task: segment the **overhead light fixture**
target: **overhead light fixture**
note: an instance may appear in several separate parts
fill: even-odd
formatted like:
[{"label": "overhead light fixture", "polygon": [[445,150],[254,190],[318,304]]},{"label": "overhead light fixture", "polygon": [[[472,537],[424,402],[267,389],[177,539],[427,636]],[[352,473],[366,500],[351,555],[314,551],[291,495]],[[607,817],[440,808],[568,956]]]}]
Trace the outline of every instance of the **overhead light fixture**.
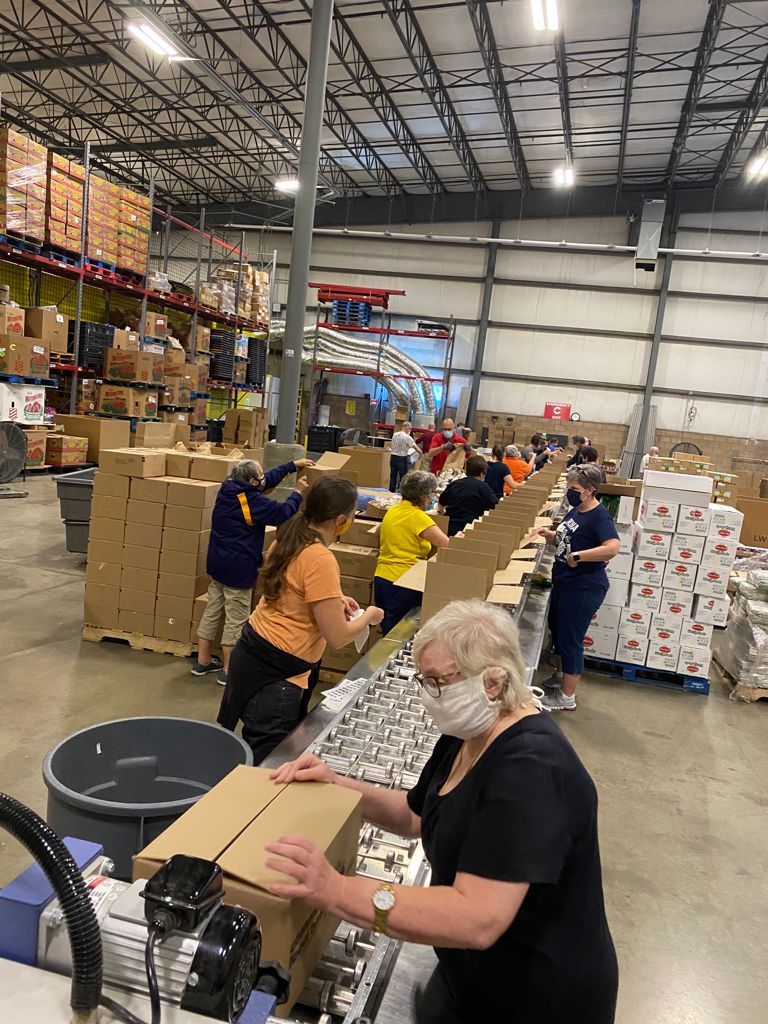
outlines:
[{"label": "overhead light fixture", "polygon": [[747,168],[747,173],[750,178],[759,177],[764,177],[768,172],[768,149],[750,162]]},{"label": "overhead light fixture", "polygon": [[572,187],[574,184],[574,171],[572,167],[559,167],[554,170],[553,175],[554,184],[558,187]]},{"label": "overhead light fixture", "polygon": [[533,23],[534,29],[538,31],[558,31],[559,27],[559,18],[557,4],[557,0],[531,0],[531,4]]},{"label": "overhead light fixture", "polygon": [[127,24],[128,31],[154,53],[159,56],[177,60],[183,58],[176,46],[150,23],[146,21],[134,21]]},{"label": "overhead light fixture", "polygon": [[294,193],[298,191],[299,185],[298,178],[285,178],[276,180],[274,186],[277,191],[288,193]]}]

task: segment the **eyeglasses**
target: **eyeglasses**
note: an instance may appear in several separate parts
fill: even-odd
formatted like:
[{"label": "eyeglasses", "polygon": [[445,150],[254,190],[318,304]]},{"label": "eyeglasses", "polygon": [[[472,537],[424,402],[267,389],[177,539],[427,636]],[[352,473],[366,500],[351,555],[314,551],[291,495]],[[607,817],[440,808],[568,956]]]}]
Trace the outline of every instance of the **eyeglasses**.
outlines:
[{"label": "eyeglasses", "polygon": [[439,698],[442,692],[441,688],[461,674],[458,670],[445,677],[436,677],[426,676],[421,673],[415,673],[413,677],[420,686],[432,697]]}]

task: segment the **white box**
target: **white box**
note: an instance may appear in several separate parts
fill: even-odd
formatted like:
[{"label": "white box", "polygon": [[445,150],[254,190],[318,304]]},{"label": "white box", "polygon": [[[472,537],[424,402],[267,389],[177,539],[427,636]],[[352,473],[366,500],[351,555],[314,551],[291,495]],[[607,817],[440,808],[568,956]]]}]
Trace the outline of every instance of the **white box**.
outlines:
[{"label": "white box", "polygon": [[633,540],[633,549],[637,558],[666,559],[669,555],[670,543],[673,535],[661,531],[651,530],[643,527],[637,522]]},{"label": "white box", "polygon": [[630,552],[620,551],[616,556],[606,563],[606,572],[610,580],[623,581],[629,581],[631,577],[634,555]]},{"label": "white box", "polygon": [[619,507],[616,519],[617,529],[621,523],[623,525],[632,523],[635,498],[628,496],[621,496],[619,499]]},{"label": "white box", "polygon": [[693,592],[697,575],[697,566],[694,564],[690,564],[682,562],[670,562],[666,563],[663,581],[664,588],[675,589],[689,592]]},{"label": "white box", "polygon": [[649,643],[647,638],[642,638],[630,636],[623,636],[619,635],[615,656],[617,661],[641,665],[645,664],[645,658]]},{"label": "white box", "polygon": [[725,598],[730,574],[728,570],[724,569],[703,566],[699,566],[694,590],[695,594],[718,598]]},{"label": "white box", "polygon": [[705,545],[700,564],[717,568],[730,569],[735,561],[739,544],[738,537],[728,538],[718,536],[710,536],[705,539]]},{"label": "white box", "polygon": [[662,560],[646,558],[636,558],[632,574],[631,581],[633,583],[655,587],[661,587],[663,582],[664,572],[666,563]]},{"label": "white box", "polygon": [[642,498],[638,523],[643,529],[649,529],[672,533],[675,531],[679,510],[679,504],[662,499],[656,500]]},{"label": "white box", "polygon": [[693,616],[697,621],[719,627],[726,626],[730,605],[730,599],[727,595],[723,598],[718,598],[696,595],[694,603]]},{"label": "white box", "polygon": [[584,652],[586,656],[614,659],[616,654],[617,638],[615,631],[607,629],[595,628],[590,627],[584,639]]},{"label": "white box", "polygon": [[628,580],[617,580],[609,578],[609,587],[603,602],[603,607],[607,606],[618,607],[626,605],[628,597],[630,584]]},{"label": "white box", "polygon": [[677,533],[706,537],[709,531],[710,517],[708,504],[680,504],[677,526]]},{"label": "white box", "polygon": [[655,470],[644,473],[641,500],[646,498],[650,501],[666,501],[680,504],[708,506],[712,491],[712,479],[708,477],[702,477],[685,474],[669,473]]},{"label": "white box", "polygon": [[706,541],[706,537],[677,533],[673,535],[668,556],[669,560],[687,562],[691,564],[700,564]]},{"label": "white box", "polygon": [[629,608],[635,610],[643,610],[653,612],[658,611],[660,604],[663,590],[659,587],[653,587],[642,584],[632,584],[630,592]]},{"label": "white box", "polygon": [[738,539],[743,523],[744,516],[742,512],[728,505],[710,504],[710,535],[717,534],[725,536],[721,531],[726,531],[727,536],[734,536]]},{"label": "white box", "polygon": [[693,593],[670,589],[663,590],[659,609],[659,613],[667,617],[675,616],[681,618],[690,617],[692,613],[693,599]]},{"label": "white box", "polygon": [[605,629],[617,632],[622,611],[622,608],[617,605],[606,605],[605,603],[593,614],[590,624],[590,629]]},{"label": "white box", "polygon": [[700,622],[692,618],[684,618],[680,635],[680,645],[689,648],[699,648],[697,647],[709,648],[712,639],[713,627],[711,624]]},{"label": "white box", "polygon": [[652,644],[678,644],[683,620],[682,617],[674,616],[666,616],[657,612],[653,617],[649,632],[649,639]]},{"label": "white box", "polygon": [[31,425],[44,422],[45,406],[45,388],[33,385],[0,383],[0,420],[6,420],[20,424]]},{"label": "white box", "polygon": [[682,674],[700,677],[706,679],[708,675],[709,668],[711,660],[711,651],[703,648],[687,648],[681,646],[678,662],[677,671]]},{"label": "white box", "polygon": [[680,648],[678,643],[663,640],[657,641],[651,638],[646,655],[645,665],[650,668],[673,672],[677,672]]},{"label": "white box", "polygon": [[633,609],[629,608],[622,611],[619,622],[619,636],[632,636],[640,638],[647,638],[651,624],[652,612],[646,609]]}]

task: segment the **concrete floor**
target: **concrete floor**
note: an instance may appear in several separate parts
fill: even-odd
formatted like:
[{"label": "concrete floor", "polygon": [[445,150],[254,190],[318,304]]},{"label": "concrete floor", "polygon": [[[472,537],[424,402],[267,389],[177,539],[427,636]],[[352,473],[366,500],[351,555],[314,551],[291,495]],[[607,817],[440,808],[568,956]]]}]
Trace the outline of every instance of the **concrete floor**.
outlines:
[{"label": "concrete floor", "polygon": [[[583,682],[578,712],[560,717],[561,723],[597,782],[601,803],[601,841],[608,912],[622,967],[618,1024],[744,1024],[768,1020],[768,989],[764,982],[764,947],[768,905],[766,850],[768,846],[768,751],[765,701],[752,706],[728,701],[725,687],[717,683],[708,698],[593,678]],[[112,643],[94,644],[80,641],[83,557],[66,553],[53,479],[39,476],[29,480],[27,500],[0,501],[0,594],[3,598],[0,637],[0,684],[3,702],[0,732],[0,788],[44,814],[46,797],[39,767],[49,748],[72,731],[102,720],[146,713],[171,714],[214,720],[221,689],[210,679],[194,680],[188,673],[189,663],[173,657],[140,653]],[[27,853],[0,831],[0,884],[28,863]]]}]

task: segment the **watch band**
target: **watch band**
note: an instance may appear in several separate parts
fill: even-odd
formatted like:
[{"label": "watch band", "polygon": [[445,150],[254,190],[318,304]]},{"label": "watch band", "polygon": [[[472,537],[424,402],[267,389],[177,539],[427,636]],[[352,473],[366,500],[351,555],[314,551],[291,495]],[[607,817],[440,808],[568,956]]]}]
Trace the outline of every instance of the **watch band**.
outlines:
[{"label": "watch band", "polygon": [[[385,932],[390,912],[394,904],[394,888],[392,884],[388,883],[382,883],[374,894],[373,903],[374,908],[373,931],[379,935]],[[385,893],[392,894],[391,906],[386,909],[382,909],[376,905],[376,896],[380,893]]]}]

